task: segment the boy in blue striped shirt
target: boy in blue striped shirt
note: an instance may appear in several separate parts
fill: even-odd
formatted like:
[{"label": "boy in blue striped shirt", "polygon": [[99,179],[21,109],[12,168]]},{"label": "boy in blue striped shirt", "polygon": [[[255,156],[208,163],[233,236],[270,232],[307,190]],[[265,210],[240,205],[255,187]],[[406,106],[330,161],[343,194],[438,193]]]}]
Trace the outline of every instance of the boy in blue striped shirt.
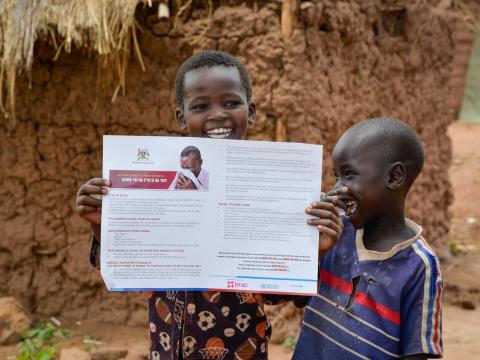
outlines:
[{"label": "boy in blue striped shirt", "polygon": [[311,298],[306,310],[302,330],[293,356],[294,360],[309,359],[422,359],[442,357],[441,322],[441,301],[443,286],[438,259],[422,236],[422,228],[405,217],[405,200],[411,186],[423,167],[424,155],[421,143],[411,128],[401,121],[381,118],[366,120],[352,127],[342,136],[334,148],[333,157],[336,180],[335,193],[327,194],[307,212],[320,218],[309,220],[312,225],[334,229],[334,224],[344,223],[336,230],[342,234],[336,245],[326,253],[320,263],[320,284],[318,296]]}]

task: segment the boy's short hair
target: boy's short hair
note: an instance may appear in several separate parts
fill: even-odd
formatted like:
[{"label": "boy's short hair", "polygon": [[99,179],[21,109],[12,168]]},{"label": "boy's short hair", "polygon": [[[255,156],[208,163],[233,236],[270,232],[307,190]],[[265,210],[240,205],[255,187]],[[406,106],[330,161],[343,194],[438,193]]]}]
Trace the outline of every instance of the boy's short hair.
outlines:
[{"label": "boy's short hair", "polygon": [[196,155],[197,159],[201,160],[201,155],[200,151],[197,147],[193,146],[186,146],[182,151],[180,155],[182,157],[186,157],[193,153],[194,154]]},{"label": "boy's short hair", "polygon": [[176,75],[176,99],[177,107],[183,109],[183,104],[185,88],[184,87],[186,73],[193,70],[203,67],[226,66],[236,67],[239,72],[241,81],[246,94],[247,102],[250,103],[252,95],[252,92],[250,78],[244,65],[231,55],[227,53],[219,51],[204,51],[192,56],[185,61],[179,68]]},{"label": "boy's short hair", "polygon": [[422,170],[424,162],[424,152],[422,144],[415,132],[411,127],[404,122],[397,119],[381,117],[382,118],[373,118],[365,120],[351,127],[348,131],[361,132],[367,135],[372,135],[382,143],[382,151],[385,151],[386,160],[391,163],[396,162],[401,162],[407,167],[407,181],[408,187],[413,183]]}]

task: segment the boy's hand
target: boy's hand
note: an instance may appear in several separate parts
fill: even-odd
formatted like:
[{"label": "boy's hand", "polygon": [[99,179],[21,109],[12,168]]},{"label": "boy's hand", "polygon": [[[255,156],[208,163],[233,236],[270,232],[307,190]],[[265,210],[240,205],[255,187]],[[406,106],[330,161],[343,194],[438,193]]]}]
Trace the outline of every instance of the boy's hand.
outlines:
[{"label": "boy's hand", "polygon": [[111,182],[107,180],[99,178],[91,178],[88,182],[81,186],[77,194],[76,205],[77,213],[91,224],[92,228],[97,239],[100,239],[101,209],[102,204],[101,195],[104,195],[108,193],[107,187],[111,186]]},{"label": "boy's hand", "polygon": [[339,214],[337,208],[345,209],[345,204],[341,201],[340,201],[338,196],[348,191],[349,190],[345,187],[321,194],[321,198],[319,202],[312,203],[311,207],[306,209],[306,213],[317,218],[315,219],[308,219],[307,224],[312,226],[316,226],[320,232],[319,237],[319,259],[322,259],[327,251],[335,245],[343,231],[343,224]]}]

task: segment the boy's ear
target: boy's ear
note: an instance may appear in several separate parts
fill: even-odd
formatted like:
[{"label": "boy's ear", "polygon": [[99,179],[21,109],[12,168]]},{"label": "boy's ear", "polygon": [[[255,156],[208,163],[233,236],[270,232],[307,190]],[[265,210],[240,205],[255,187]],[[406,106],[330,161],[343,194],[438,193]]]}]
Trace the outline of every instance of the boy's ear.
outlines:
[{"label": "boy's ear", "polygon": [[388,173],[388,182],[387,187],[391,190],[396,190],[398,189],[405,183],[407,174],[406,171],[406,166],[401,162],[394,162],[390,167]]},{"label": "boy's ear", "polygon": [[252,101],[251,103],[250,101],[248,112],[248,121],[250,124],[254,124],[256,120],[256,104]]},{"label": "boy's ear", "polygon": [[180,108],[178,106],[175,110],[175,118],[177,123],[180,128],[181,129],[183,130],[187,128],[187,123],[184,115],[184,111]]}]

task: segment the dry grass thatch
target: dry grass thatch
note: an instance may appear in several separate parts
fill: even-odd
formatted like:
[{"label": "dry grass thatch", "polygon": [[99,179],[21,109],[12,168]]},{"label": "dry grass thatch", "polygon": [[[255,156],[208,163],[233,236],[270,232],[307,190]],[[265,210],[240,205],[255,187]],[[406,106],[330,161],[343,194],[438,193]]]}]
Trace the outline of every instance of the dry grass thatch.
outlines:
[{"label": "dry grass thatch", "polygon": [[[34,45],[38,37],[49,41],[56,50],[55,61],[62,51],[70,52],[72,48],[87,48],[97,53],[104,64],[108,63],[115,70],[118,83],[112,99],[125,87],[125,73],[127,61],[132,47],[143,69],[143,62],[137,41],[135,11],[139,3],[145,6],[158,6],[158,16],[169,16],[169,8],[177,9],[177,18],[192,5],[193,0],[0,0],[0,107],[5,117],[13,122],[15,117],[14,95],[15,91],[15,80],[18,73],[31,70],[34,57]],[[207,2],[211,7],[211,0]]]}]

